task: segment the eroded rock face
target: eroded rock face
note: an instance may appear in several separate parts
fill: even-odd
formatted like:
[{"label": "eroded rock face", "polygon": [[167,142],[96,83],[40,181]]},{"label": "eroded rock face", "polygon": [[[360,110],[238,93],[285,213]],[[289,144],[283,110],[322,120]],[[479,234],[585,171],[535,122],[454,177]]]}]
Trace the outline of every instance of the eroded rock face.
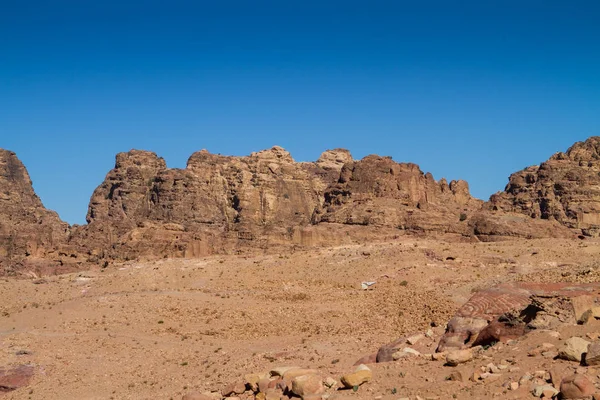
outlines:
[{"label": "eroded rock face", "polygon": [[587,234],[597,236],[600,231],[600,137],[592,137],[584,142],[579,142],[575,144],[564,153],[557,153],[547,161],[537,166],[532,166],[511,175],[505,191],[492,196],[489,203],[488,209],[521,213],[536,219],[555,220],[566,227],[581,229]]},{"label": "eroded rock face", "polygon": [[60,220],[56,213],[46,209],[34,191],[30,177],[25,167],[13,152],[0,149],[0,270],[5,273],[14,273],[17,266],[43,258],[59,259],[58,250],[60,245],[67,241],[69,233],[69,226]]},{"label": "eroded rock face", "polygon": [[449,184],[443,179],[437,183],[431,174],[424,174],[416,164],[394,162],[391,158],[371,155],[359,161],[346,163],[341,170],[338,182],[330,186],[325,193],[325,200],[322,207],[315,215],[314,221],[318,223],[325,222],[347,224],[396,227],[411,230],[462,233],[468,234],[469,227],[463,222],[467,215],[480,207],[481,202],[470,196],[467,183],[463,181],[453,181]]},{"label": "eroded rock face", "polygon": [[347,151],[338,150],[325,152],[317,163],[296,163],[288,152],[276,146],[268,150],[254,153],[246,157],[231,157],[211,154],[204,150],[195,153],[189,158],[186,169],[168,169],[164,161],[154,153],[134,150],[118,155],[116,165],[92,196],[88,214],[88,226],[79,233],[82,242],[92,242],[96,253],[105,252],[108,247],[115,257],[135,258],[139,255],[181,257],[206,255],[211,253],[232,251],[243,244],[259,247],[261,240],[292,240],[298,229],[309,225],[315,209],[321,204],[324,190],[339,172],[342,163],[352,158]]}]

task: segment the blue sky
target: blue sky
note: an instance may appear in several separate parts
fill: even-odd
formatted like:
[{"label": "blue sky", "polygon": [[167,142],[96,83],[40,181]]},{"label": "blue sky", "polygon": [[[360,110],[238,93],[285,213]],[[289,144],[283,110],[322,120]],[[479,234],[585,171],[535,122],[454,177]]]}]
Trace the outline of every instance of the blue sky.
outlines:
[{"label": "blue sky", "polygon": [[373,153],[415,163],[438,178],[467,179],[475,196],[485,199],[505,186],[509,173],[540,162],[577,141],[600,133],[600,1],[351,1],[102,1],[33,1],[4,4],[0,17],[0,147],[15,151],[28,167],[36,190],[45,204],[70,223],[83,223],[91,193],[114,164],[115,153],[133,148],[153,150],[166,159],[169,167],[184,167],[189,155],[203,148],[221,154],[244,155],[276,144],[287,148],[298,161],[315,160],[326,148],[347,147],[357,159]]}]

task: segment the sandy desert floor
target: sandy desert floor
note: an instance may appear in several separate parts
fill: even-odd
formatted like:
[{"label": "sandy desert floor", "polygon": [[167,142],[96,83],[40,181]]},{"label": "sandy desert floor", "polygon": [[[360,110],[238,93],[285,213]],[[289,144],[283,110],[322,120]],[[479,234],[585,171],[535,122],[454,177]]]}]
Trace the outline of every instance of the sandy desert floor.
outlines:
[{"label": "sandy desert floor", "polygon": [[[267,371],[276,366],[293,365],[314,368],[335,379],[352,370],[354,362],[396,338],[433,329],[435,337],[420,345],[432,353],[448,319],[477,289],[508,281],[597,281],[600,249],[599,240],[525,240],[490,243],[456,243],[403,236],[393,241],[268,255],[214,256],[201,259],[131,263],[74,274],[27,279],[0,278],[0,366],[34,364],[36,373],[29,387],[3,394],[6,399],[178,399],[188,392],[217,390],[249,373]],[[334,398],[347,399],[452,398],[533,398],[527,388],[507,392],[501,385],[528,372],[558,367],[573,370],[576,366],[569,362],[527,356],[527,350],[547,341],[558,345],[576,329],[578,334],[600,332],[600,322],[581,327],[565,326],[560,339],[541,332],[532,334],[510,346],[501,344],[487,350],[483,358],[456,368],[445,367],[440,363],[419,358],[373,365],[373,380],[356,391],[339,391]],[[502,380],[490,383],[452,382],[445,379],[456,369],[466,376],[489,362],[510,364]],[[376,281],[370,290],[361,290],[362,281]]]}]

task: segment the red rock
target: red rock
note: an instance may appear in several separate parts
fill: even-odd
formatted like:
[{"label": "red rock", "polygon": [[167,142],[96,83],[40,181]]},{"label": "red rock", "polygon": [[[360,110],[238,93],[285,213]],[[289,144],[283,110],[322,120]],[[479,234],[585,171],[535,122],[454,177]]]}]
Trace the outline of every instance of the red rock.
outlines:
[{"label": "red rock", "polygon": [[585,376],[576,374],[567,377],[562,380],[560,387],[560,391],[564,399],[578,399],[590,396],[595,393],[595,388],[592,382]]},{"label": "red rock", "polygon": [[30,381],[34,374],[34,367],[27,365],[22,365],[8,369],[0,368],[0,392],[7,392],[15,390],[20,388],[29,385]]},{"label": "red rock", "polygon": [[558,324],[564,321],[576,322],[573,306],[570,302],[572,298],[594,294],[600,287],[600,283],[581,284],[569,283],[511,283],[495,286],[478,292],[474,295],[462,306],[448,323],[447,330],[440,340],[436,351],[441,351],[472,346],[477,341],[478,335],[492,323],[490,329],[485,331],[481,341],[496,337],[502,340],[515,338],[517,334],[526,332],[524,321],[520,320],[524,312],[530,304],[535,303],[531,309],[547,308],[543,319],[538,320],[535,315],[529,315],[527,325],[545,329],[552,328],[553,323]]}]

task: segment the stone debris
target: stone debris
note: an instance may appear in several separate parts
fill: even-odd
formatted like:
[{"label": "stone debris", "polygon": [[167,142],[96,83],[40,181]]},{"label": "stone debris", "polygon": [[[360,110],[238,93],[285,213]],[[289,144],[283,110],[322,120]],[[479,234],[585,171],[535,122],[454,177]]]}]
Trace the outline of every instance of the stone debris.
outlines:
[{"label": "stone debris", "polygon": [[587,352],[590,342],[586,340],[579,337],[572,337],[567,339],[564,344],[560,349],[558,353],[558,357],[565,360],[572,361],[581,362],[583,354]]},{"label": "stone debris", "polygon": [[372,378],[372,372],[366,365],[361,365],[357,367],[354,373],[349,374],[345,375],[341,378],[341,383],[347,388],[352,388],[360,386],[365,383],[370,381]]}]

